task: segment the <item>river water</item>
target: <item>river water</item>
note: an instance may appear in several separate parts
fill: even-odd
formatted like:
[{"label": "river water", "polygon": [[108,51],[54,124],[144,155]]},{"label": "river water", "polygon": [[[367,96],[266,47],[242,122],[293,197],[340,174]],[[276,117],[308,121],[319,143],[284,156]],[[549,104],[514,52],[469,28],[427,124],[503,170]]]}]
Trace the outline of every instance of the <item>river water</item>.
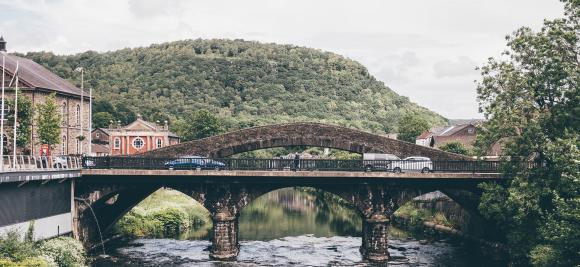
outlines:
[{"label": "river water", "polygon": [[[339,198],[332,195],[307,189],[294,189],[288,188],[272,192],[257,199],[244,209],[239,221],[241,246],[237,262],[225,262],[209,261],[209,243],[210,226],[201,227],[173,238],[151,239],[138,239],[109,246],[109,256],[95,260],[93,266],[381,266],[364,262],[361,257],[359,250],[361,243],[361,218]],[[466,246],[459,241],[445,240],[427,240],[391,226],[389,237],[390,266],[498,266],[487,256],[483,256],[479,249]]]}]

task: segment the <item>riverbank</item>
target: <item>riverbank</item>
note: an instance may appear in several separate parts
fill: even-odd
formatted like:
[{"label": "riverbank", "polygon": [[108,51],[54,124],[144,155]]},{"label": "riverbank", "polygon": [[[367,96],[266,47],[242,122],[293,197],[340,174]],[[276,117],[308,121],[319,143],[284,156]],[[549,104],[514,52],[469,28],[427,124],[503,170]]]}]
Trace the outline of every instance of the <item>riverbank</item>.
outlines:
[{"label": "riverbank", "polygon": [[123,217],[115,226],[114,233],[135,238],[156,237],[176,237],[181,234],[195,230],[201,230],[211,227],[211,221],[209,213],[203,206],[191,198],[178,191],[170,189],[160,189],[152,194],[136,206]]},{"label": "riverbank", "polygon": [[480,247],[483,253],[492,257],[499,263],[504,262],[507,257],[508,248],[503,244],[490,241],[476,235],[473,235],[463,229],[468,229],[469,219],[464,216],[457,216],[462,213],[461,208],[456,202],[453,208],[446,207],[444,213],[439,207],[438,199],[433,199],[432,202],[421,200],[420,201],[414,200],[407,203],[397,210],[392,218],[392,225],[410,232],[417,238],[422,238],[423,243],[430,242],[434,240],[453,239],[467,245],[474,247]]}]

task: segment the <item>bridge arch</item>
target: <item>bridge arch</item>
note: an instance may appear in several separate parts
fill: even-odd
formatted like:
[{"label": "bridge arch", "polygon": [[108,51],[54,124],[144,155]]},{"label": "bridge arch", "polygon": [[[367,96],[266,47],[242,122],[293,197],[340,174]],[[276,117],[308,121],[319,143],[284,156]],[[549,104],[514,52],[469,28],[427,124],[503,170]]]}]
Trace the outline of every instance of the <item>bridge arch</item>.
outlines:
[{"label": "bridge arch", "polygon": [[296,146],[327,147],[358,153],[390,153],[401,157],[414,156],[424,156],[436,160],[470,160],[466,156],[442,151],[358,130],[335,125],[307,122],[293,123],[269,125],[243,129],[219,135],[187,142],[158,149],[147,153],[144,155],[155,157],[177,157],[187,155],[202,155],[214,158],[221,158],[244,152],[268,148]]}]

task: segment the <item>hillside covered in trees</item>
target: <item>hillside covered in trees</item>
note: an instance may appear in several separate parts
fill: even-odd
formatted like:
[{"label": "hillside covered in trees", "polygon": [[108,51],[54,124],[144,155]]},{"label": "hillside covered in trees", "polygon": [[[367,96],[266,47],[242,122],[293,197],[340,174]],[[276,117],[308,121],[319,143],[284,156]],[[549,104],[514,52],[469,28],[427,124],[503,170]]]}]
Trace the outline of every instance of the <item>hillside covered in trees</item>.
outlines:
[{"label": "hillside covered in trees", "polygon": [[60,56],[45,52],[35,52],[22,55],[43,65],[62,77],[67,78],[76,84],[80,84],[80,75],[72,71],[79,66],[85,67],[85,88],[93,87],[96,101],[94,113],[100,120],[108,122],[110,118],[127,123],[138,113],[150,121],[167,120],[173,123],[196,110],[207,109],[221,118],[226,130],[266,124],[296,121],[313,121],[333,123],[379,133],[396,132],[399,119],[410,113],[423,118],[431,125],[445,124],[446,120],[439,115],[413,103],[406,97],[398,95],[368,73],[367,69],[359,63],[336,54],[319,50],[289,45],[268,44],[239,40],[208,40],[196,39],[157,44],[146,47],[121,50],[103,53],[89,51],[81,54]]}]

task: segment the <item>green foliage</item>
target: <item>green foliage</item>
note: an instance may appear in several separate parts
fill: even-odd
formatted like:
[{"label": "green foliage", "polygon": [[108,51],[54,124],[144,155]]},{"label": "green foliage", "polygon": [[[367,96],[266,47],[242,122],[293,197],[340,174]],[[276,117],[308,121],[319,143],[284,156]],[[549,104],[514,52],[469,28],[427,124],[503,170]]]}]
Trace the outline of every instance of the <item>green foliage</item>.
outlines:
[{"label": "green foliage", "polygon": [[[580,124],[577,120],[580,116],[580,75],[578,58],[580,2],[564,0],[567,18],[546,20],[540,32],[535,32],[525,26],[507,37],[509,48],[501,60],[491,58],[486,65],[481,68],[482,78],[478,85],[478,99],[488,121],[479,133],[478,140],[480,151],[484,151],[501,138],[506,141],[504,154],[509,155],[510,167],[509,172],[516,175],[505,187],[493,184],[482,184],[483,193],[479,209],[486,218],[497,222],[506,235],[513,263],[517,265],[556,266],[574,266],[580,264],[580,195],[580,173],[578,166],[580,159]],[[533,161],[536,165],[531,168],[525,168],[522,162]]]},{"label": "green foliage", "polygon": [[434,211],[427,209],[421,209],[416,207],[413,201],[409,201],[399,208],[395,213],[396,216],[400,216],[404,217],[413,222],[412,227],[416,230],[423,229],[423,222],[431,222],[440,225],[451,227],[457,229],[458,229],[459,222],[449,220],[442,212]]},{"label": "green foliage", "polygon": [[[27,150],[31,140],[32,118],[34,113],[34,109],[30,98],[19,94],[18,101],[18,113],[17,120],[18,124],[17,133],[17,146]],[[6,115],[6,121],[9,125],[13,125],[14,119],[14,113],[15,103],[14,99],[9,99],[7,98],[5,102],[5,107],[7,111]]]},{"label": "green foliage", "polygon": [[112,120],[113,122],[114,120],[114,119],[113,115],[108,112],[98,112],[94,114],[92,119],[93,121],[93,127],[96,128],[107,128]]},{"label": "green foliage", "polygon": [[61,267],[78,266],[84,266],[86,261],[86,257],[84,249],[81,243],[73,238],[67,237],[58,237],[42,242],[39,248],[40,252],[50,258],[53,259],[56,264]]},{"label": "green foliage", "polygon": [[84,249],[80,242],[69,237],[60,237],[45,241],[34,242],[27,238],[22,239],[21,235],[17,231],[12,231],[0,236],[0,266],[15,266],[46,267],[59,266],[63,267],[76,266],[84,266],[86,259]]},{"label": "green foliage", "polygon": [[37,128],[39,140],[40,144],[47,144],[51,147],[60,142],[61,129],[60,126],[61,120],[61,116],[59,111],[59,107],[56,102],[55,97],[55,92],[45,98],[44,103],[37,104],[37,122],[38,126]]},{"label": "green foliage", "polygon": [[469,155],[470,153],[468,149],[461,143],[454,141],[446,143],[439,147],[439,149],[448,152],[455,153],[465,155]]},{"label": "green foliage", "polygon": [[174,128],[177,134],[181,137],[183,141],[187,141],[204,138],[222,133],[224,129],[222,121],[217,117],[207,110],[202,109],[194,112],[182,120],[178,120],[174,125],[173,129]]},{"label": "green foliage", "polygon": [[411,114],[405,114],[398,123],[398,127],[399,131],[398,135],[398,139],[401,140],[413,143],[415,143],[415,139],[422,133],[429,129],[429,125],[427,121],[419,115]]},{"label": "green foliage", "polygon": [[[83,66],[88,70],[85,77],[94,91],[96,99],[93,112],[108,112],[124,124],[131,122],[137,112],[149,121],[166,120],[172,122],[196,110],[205,109],[224,120],[224,126],[228,131],[252,126],[295,121],[309,121],[326,122],[379,133],[396,131],[398,119],[404,114],[413,113],[425,118],[431,125],[445,124],[444,118],[428,110],[410,102],[408,98],[400,96],[370,75],[365,67],[357,62],[333,53],[298,46],[269,44],[239,40],[207,40],[198,39],[179,41],[105,53],[87,52],[75,55],[60,56],[45,52],[28,53],[24,56],[43,65],[60,76],[79,79],[78,75],[72,75],[72,70],[77,66]],[[102,101],[108,102],[115,110],[101,105]]]},{"label": "green foliage", "polygon": [[209,213],[202,205],[180,192],[168,189],[162,189],[155,192],[140,203],[122,218],[115,226],[118,233],[136,237],[153,237],[174,236],[179,233],[193,228],[212,225],[209,217]]},{"label": "green foliage", "polygon": [[4,235],[0,237],[0,258],[2,258],[17,262],[25,260],[25,259],[37,256],[37,253],[35,249],[34,243],[28,242],[23,242],[21,236],[18,232],[14,231],[9,231]]}]

